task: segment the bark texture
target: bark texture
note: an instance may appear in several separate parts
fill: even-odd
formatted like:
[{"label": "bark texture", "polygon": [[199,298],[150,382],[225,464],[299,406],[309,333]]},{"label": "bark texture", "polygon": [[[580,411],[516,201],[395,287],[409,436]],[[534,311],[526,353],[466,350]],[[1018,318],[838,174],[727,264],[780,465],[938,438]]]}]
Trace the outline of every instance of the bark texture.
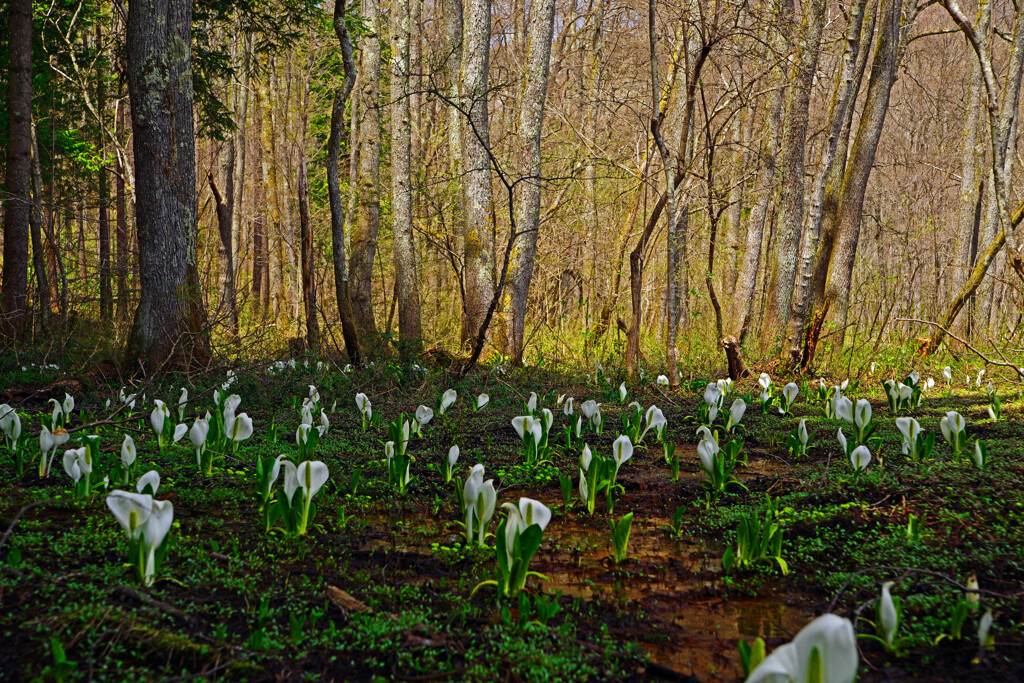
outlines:
[{"label": "bark texture", "polygon": [[355,224],[351,240],[350,271],[351,284],[350,293],[356,324],[363,339],[377,334],[377,330],[373,307],[372,282],[374,260],[376,255],[380,216],[380,155],[381,121],[379,100],[381,67],[380,34],[381,21],[379,0],[362,0],[362,13],[368,33],[360,39],[360,71],[359,92],[361,117],[359,122],[357,175],[355,189],[357,206]]},{"label": "bark texture", "polygon": [[464,176],[463,188],[465,219],[462,232],[463,244],[466,331],[471,344],[475,344],[495,291],[493,247],[491,237],[494,218],[492,193],[488,104],[488,86],[491,15],[491,0],[467,0],[464,6],[463,38],[461,64],[462,103],[466,118],[462,126],[462,145]]},{"label": "bark texture", "polygon": [[836,209],[825,217],[824,221],[835,221],[835,243],[829,260],[820,259],[815,268],[825,269],[824,288],[819,297],[812,291],[808,326],[800,365],[805,368],[812,362],[826,317],[831,315],[839,330],[838,335],[841,346],[848,307],[852,273],[860,232],[865,194],[888,109],[891,90],[896,80],[905,45],[906,36],[916,17],[916,6],[909,0],[905,7],[901,0],[881,0],[879,7],[880,21],[875,47],[875,54],[860,123],[850,155]]},{"label": "bark texture", "polygon": [[345,209],[341,194],[339,180],[339,160],[341,139],[344,133],[344,115],[345,105],[353,89],[355,81],[355,69],[352,45],[345,22],[345,0],[336,0],[334,8],[333,25],[341,49],[344,72],[343,86],[335,95],[333,104],[326,162],[329,200],[331,212],[331,232],[336,298],[346,351],[351,363],[358,365],[361,357],[359,339],[348,291],[348,278],[345,242]]},{"label": "bark texture", "polygon": [[410,26],[411,16],[409,0],[393,0],[391,12],[391,160],[392,194],[393,256],[395,272],[395,295],[397,302],[401,348],[405,354],[416,354],[419,350],[421,336],[419,284],[413,230],[411,172],[411,116],[409,86],[410,80]]},{"label": "bark texture", "polygon": [[805,5],[803,21],[796,45],[796,54],[790,76],[791,83],[787,94],[780,164],[780,197],[773,265],[772,287],[774,295],[772,305],[767,312],[769,316],[767,323],[769,329],[786,324],[789,315],[797,269],[797,262],[804,212],[804,165],[811,89],[819,58],[825,9],[825,0],[814,0]]},{"label": "bark texture", "polygon": [[204,316],[199,288],[196,255],[195,155],[191,61],[191,36],[192,4],[187,0],[133,0],[129,9],[127,35],[128,84],[131,99],[135,165],[139,251],[140,298],[126,352],[127,360],[155,370],[168,360],[187,365],[209,359],[204,334]]},{"label": "bark texture", "polygon": [[28,0],[11,0],[8,6],[9,44],[8,97],[10,112],[7,152],[6,183],[7,200],[4,204],[4,242],[2,276],[0,283],[0,335],[14,339],[22,337],[26,330],[29,245],[31,205],[32,51],[32,2]]},{"label": "bark texture", "polygon": [[516,226],[520,235],[514,275],[511,280],[511,320],[508,343],[513,365],[521,365],[523,355],[526,311],[538,241],[542,183],[541,173],[542,169],[541,142],[545,104],[547,93],[556,0],[542,0],[532,6],[528,36],[526,81],[522,93],[519,131],[520,153],[520,172],[523,178],[516,201]]},{"label": "bark texture", "polygon": [[[872,20],[867,31],[863,31],[866,0],[857,0],[850,8],[842,65],[834,87],[827,138],[823,146],[819,173],[814,182],[801,238],[791,304],[788,310],[786,341],[783,351],[783,361],[795,365],[799,364],[802,352],[805,317],[810,297],[816,257],[821,236],[822,215],[827,191],[831,191],[833,205],[841,185],[846,165],[846,156],[855,100],[860,89],[874,26]],[[834,234],[829,234],[829,255]]]}]

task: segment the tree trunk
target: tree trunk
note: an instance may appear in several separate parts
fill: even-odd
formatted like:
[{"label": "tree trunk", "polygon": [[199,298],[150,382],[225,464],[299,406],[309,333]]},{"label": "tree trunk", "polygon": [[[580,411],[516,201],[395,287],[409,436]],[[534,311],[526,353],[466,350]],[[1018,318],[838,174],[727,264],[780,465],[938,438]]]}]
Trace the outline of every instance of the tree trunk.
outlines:
[{"label": "tree trunk", "polygon": [[838,327],[838,342],[841,348],[848,307],[852,270],[855,259],[866,189],[887,113],[891,89],[896,80],[905,44],[905,39],[916,18],[916,9],[912,0],[904,7],[901,0],[881,0],[879,8],[881,19],[875,47],[875,54],[859,128],[852,149],[835,211],[824,215],[824,221],[835,221],[835,244],[827,263],[819,262],[817,267],[828,268],[822,295],[815,300],[813,291],[808,313],[809,319],[801,365],[804,369],[812,363],[825,319],[831,314]]},{"label": "tree trunk", "polygon": [[[648,242],[668,202],[669,196],[667,188],[661,195],[652,210],[640,238],[630,255],[630,285],[632,317],[627,336],[626,373],[631,376],[635,373],[639,354],[639,338],[642,321],[641,295],[643,271],[643,256]],[[702,42],[695,46],[688,62],[688,71],[686,75],[686,94],[680,131],[679,148],[684,151],[688,148],[696,102],[697,91],[703,66],[711,50],[712,43]],[[651,122],[652,134],[665,117],[674,88],[680,64],[675,60]],[[677,168],[673,179],[668,184],[674,192],[684,178],[681,168]]]},{"label": "tree trunk", "polygon": [[[978,245],[978,232],[982,200],[982,190],[985,180],[984,166],[986,142],[983,109],[984,105],[983,78],[980,63],[975,59],[972,64],[967,116],[965,121],[961,159],[960,203],[956,219],[955,250],[942,275],[951,296],[970,278],[975,261]],[[987,34],[991,15],[991,2],[983,0],[978,5],[977,25],[980,31]],[[958,325],[959,331],[969,336],[971,332],[971,315]]]},{"label": "tree trunk", "polygon": [[420,300],[412,216],[411,163],[411,112],[409,86],[410,76],[410,0],[393,0],[391,15],[391,47],[392,59],[391,82],[391,150],[393,249],[393,257],[395,272],[395,294],[397,302],[401,351],[408,357],[418,354],[421,345]]},{"label": "tree trunk", "polygon": [[357,205],[355,224],[351,240],[350,273],[351,283],[350,293],[352,306],[360,336],[365,340],[376,336],[377,332],[373,306],[372,283],[374,261],[376,254],[380,215],[380,140],[381,136],[380,97],[380,31],[381,21],[379,0],[363,0],[361,14],[366,23],[367,34],[360,39],[360,120],[358,140],[358,165],[355,189]]},{"label": "tree trunk", "polygon": [[757,289],[757,283],[764,236],[777,175],[777,159],[782,107],[782,93],[778,90],[772,95],[769,113],[766,119],[759,149],[761,167],[757,189],[748,222],[745,246],[742,252],[733,301],[733,319],[739,343],[742,347],[749,330]]},{"label": "tree trunk", "polygon": [[786,343],[783,349],[783,360],[796,367],[801,360],[805,317],[809,302],[821,230],[822,214],[827,189],[839,190],[845,170],[846,153],[853,113],[853,106],[860,88],[874,27],[874,11],[867,33],[863,31],[866,0],[857,0],[850,9],[842,67],[837,75],[831,107],[828,136],[823,147],[819,173],[815,180],[800,243],[798,266],[787,320]]},{"label": "tree trunk", "polygon": [[810,96],[819,56],[825,9],[825,0],[815,0],[805,5],[803,22],[796,48],[797,53],[790,77],[791,84],[787,95],[780,169],[781,184],[772,275],[772,287],[774,298],[769,309],[766,329],[775,330],[781,328],[784,336],[794,292],[804,207],[804,166]]},{"label": "tree trunk", "polygon": [[[587,313],[589,319],[596,311],[595,306],[597,299],[597,261],[600,227],[597,196],[597,158],[596,154],[600,107],[600,98],[601,74],[603,66],[603,46],[604,24],[608,0],[598,0],[591,17],[594,25],[589,48],[585,55],[585,73],[588,103],[586,125],[587,143],[591,150],[587,157],[585,173],[586,221],[588,232],[587,238],[591,248],[589,270],[589,292],[587,296]],[[621,270],[618,264],[615,270]]]},{"label": "tree trunk", "polygon": [[195,155],[191,66],[191,36],[192,4],[187,0],[133,0],[129,10],[126,43],[128,82],[132,106],[133,135],[137,185],[136,215],[138,226],[141,295],[126,353],[128,361],[156,370],[167,360],[188,365],[209,360],[204,328],[204,317],[197,270],[196,243]]},{"label": "tree trunk", "polygon": [[298,172],[297,193],[300,228],[301,281],[306,322],[306,348],[314,352],[320,351],[320,336],[317,313],[317,291],[314,258],[313,232],[310,218],[308,174],[305,156],[300,147]]},{"label": "tree trunk", "polygon": [[[665,112],[661,104],[657,54],[656,13],[656,0],[650,0],[648,4],[648,31],[651,77],[652,111],[654,115],[650,125],[651,134],[661,156],[665,181],[667,240],[666,267],[666,360],[670,388],[675,389],[679,384],[676,341],[677,335],[677,303],[676,284],[678,249],[675,226],[676,212],[676,200],[674,176],[677,168],[676,155],[669,149],[664,140],[661,125],[665,117]],[[685,128],[680,139],[685,140],[689,139]],[[677,68],[671,64],[670,70],[674,77]],[[634,320],[640,308],[634,307]],[[629,342],[633,341],[632,327]],[[671,76],[669,82],[674,80]]]},{"label": "tree trunk", "polygon": [[739,147],[734,153],[732,176],[730,183],[729,208],[726,215],[727,226],[726,241],[728,256],[725,266],[724,287],[727,291],[735,291],[742,251],[741,245],[742,221],[747,170],[751,162],[754,119],[753,112],[750,108],[743,108],[735,118],[735,139]]},{"label": "tree trunk", "polygon": [[[97,174],[98,196],[99,269],[100,289],[100,316],[102,321],[109,324],[113,317],[113,299],[111,283],[109,201],[109,183],[108,179],[106,137],[103,131],[103,118],[106,112],[106,81],[102,76],[97,82],[96,112],[100,119],[97,135],[97,146],[99,150],[100,166]],[[96,24],[96,46],[102,45],[101,25]]]},{"label": "tree trunk", "polygon": [[464,31],[461,62],[462,105],[466,118],[462,126],[462,144],[464,176],[464,205],[463,244],[466,328],[471,344],[475,344],[494,295],[494,275],[493,246],[488,238],[494,220],[491,181],[490,143],[488,109],[488,80],[491,33],[491,0],[468,0],[464,7]]},{"label": "tree trunk", "polygon": [[[345,21],[345,0],[335,0],[333,26],[340,45],[344,71],[344,80],[342,89],[336,93],[333,104],[326,162],[329,200],[331,210],[332,244],[336,297],[344,342],[349,360],[352,364],[359,365],[361,357],[357,330],[348,291],[347,260],[345,250],[345,212],[339,184],[339,161],[341,140],[343,133],[345,104],[354,86],[355,74],[353,47],[349,38]],[[357,125],[353,118],[353,128]]]},{"label": "tree trunk", "polygon": [[233,338],[237,333],[237,316],[234,303],[235,297],[234,262],[231,244],[231,218],[229,205],[222,196],[216,184],[212,171],[208,175],[208,182],[215,200],[219,241],[219,252],[222,264],[222,270],[220,300],[222,311],[227,317],[229,332]]},{"label": "tree trunk", "polygon": [[[125,178],[125,164],[123,156],[119,154],[117,159],[118,169],[115,181],[115,197],[116,219],[115,229],[116,239],[117,307],[117,318],[119,322],[127,321],[128,315],[129,294],[128,283],[128,256],[130,248],[130,238],[128,226],[127,205]],[[116,108],[117,128],[121,130],[127,127],[124,104],[119,102]]]},{"label": "tree trunk", "polygon": [[21,338],[26,332],[29,246],[31,203],[32,54],[32,3],[28,0],[11,0],[8,6],[9,44],[8,99],[10,114],[8,133],[6,183],[7,200],[4,207],[4,242],[2,276],[0,284],[0,337]]},{"label": "tree trunk", "polygon": [[38,318],[42,326],[46,328],[50,314],[50,286],[48,280],[48,271],[42,237],[45,226],[42,209],[43,203],[43,187],[38,143],[34,124],[30,129],[31,133],[32,184],[33,198],[31,212],[30,225],[33,263],[36,279]]},{"label": "tree trunk", "polygon": [[511,279],[511,323],[508,342],[513,365],[521,366],[523,357],[526,310],[537,247],[542,186],[541,145],[543,122],[548,83],[555,11],[555,0],[543,0],[531,6],[528,36],[526,75],[521,101],[519,131],[520,153],[520,175],[524,178],[516,203],[516,227],[521,241],[516,258],[515,271]]},{"label": "tree trunk", "polygon": [[[1020,221],[1017,215],[1010,216],[1007,204],[1009,195],[1008,187],[1013,160],[1012,132],[1016,121],[1021,82],[1024,75],[1024,10],[1018,11],[1015,20],[1014,35],[1001,102],[997,96],[994,72],[988,46],[989,36],[969,24],[955,3],[946,1],[947,10],[966,35],[976,53],[986,93],[991,166],[989,170],[990,208],[986,221],[991,235],[994,231],[996,236],[983,258],[979,260],[968,280],[946,308],[943,319],[946,330],[954,323],[965,302],[975,293],[991,263],[996,258],[1003,243],[1007,244],[1011,267],[1024,278],[1024,258],[1019,251],[1017,227]],[[927,355],[936,351],[946,335],[942,330],[936,329],[922,347],[922,354]]]}]

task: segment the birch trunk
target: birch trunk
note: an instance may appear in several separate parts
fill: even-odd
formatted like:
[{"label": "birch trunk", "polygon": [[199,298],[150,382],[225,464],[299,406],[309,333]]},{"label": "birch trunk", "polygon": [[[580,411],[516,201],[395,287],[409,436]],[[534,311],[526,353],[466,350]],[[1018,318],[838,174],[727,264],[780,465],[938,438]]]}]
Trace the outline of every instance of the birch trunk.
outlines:
[{"label": "birch trunk", "polygon": [[462,128],[462,145],[464,176],[464,198],[465,220],[463,230],[463,244],[466,328],[471,344],[475,345],[494,294],[493,251],[488,239],[494,219],[491,180],[490,142],[488,108],[488,84],[491,12],[490,0],[468,0],[464,7],[464,30],[461,63],[462,106],[466,113]]},{"label": "birch trunk", "polygon": [[594,314],[598,288],[597,281],[597,261],[600,227],[598,212],[597,187],[597,160],[596,153],[599,125],[601,76],[603,64],[603,46],[604,24],[608,0],[598,0],[592,15],[594,24],[589,47],[584,57],[586,85],[588,102],[586,125],[587,144],[591,150],[587,157],[585,173],[586,217],[588,231],[587,238],[590,244],[589,291],[587,298],[587,310],[588,318]]},{"label": "birch trunk", "polygon": [[[972,65],[967,117],[965,122],[961,160],[960,204],[956,220],[955,249],[952,260],[947,265],[943,278],[947,283],[950,294],[954,293],[970,278],[977,252],[979,223],[981,219],[982,191],[986,178],[984,166],[986,144],[983,109],[984,105],[983,78],[980,63],[974,58]],[[983,0],[978,5],[977,26],[981,32],[987,34],[991,16],[991,2]],[[965,332],[969,337],[971,330],[971,317],[970,312],[965,320],[961,318],[958,331]]]},{"label": "birch trunk", "polygon": [[419,282],[416,259],[412,214],[411,165],[411,113],[409,87],[410,79],[410,29],[411,13],[409,0],[393,0],[391,11],[391,164],[392,186],[393,257],[395,272],[395,295],[397,302],[401,351],[407,355],[418,355],[421,337]]},{"label": "birch trunk", "polygon": [[515,270],[510,283],[511,297],[511,323],[508,343],[513,365],[522,365],[526,310],[538,240],[542,183],[541,172],[542,168],[541,139],[549,73],[555,11],[555,0],[542,0],[531,7],[528,37],[526,78],[522,93],[519,129],[520,155],[520,173],[525,180],[520,185],[520,191],[516,201],[516,227],[520,236],[513,238],[521,240],[516,257]]},{"label": "birch trunk", "polygon": [[360,336],[364,339],[376,335],[377,331],[373,307],[372,282],[374,261],[376,254],[380,215],[380,150],[381,122],[379,101],[380,97],[380,29],[381,21],[379,0],[363,0],[361,13],[366,23],[367,34],[360,40],[360,75],[359,90],[361,119],[359,124],[357,177],[355,187],[357,207],[355,224],[351,240],[350,271],[351,284],[350,293],[353,310]]}]

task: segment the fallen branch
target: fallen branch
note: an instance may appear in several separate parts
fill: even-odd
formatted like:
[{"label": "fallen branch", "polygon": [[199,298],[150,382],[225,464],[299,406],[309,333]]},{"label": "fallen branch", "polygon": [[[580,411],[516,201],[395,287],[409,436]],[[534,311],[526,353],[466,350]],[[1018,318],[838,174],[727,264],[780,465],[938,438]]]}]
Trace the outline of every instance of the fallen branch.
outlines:
[{"label": "fallen branch", "polygon": [[932,321],[910,318],[894,318],[895,321],[918,323],[932,326],[940,330],[946,335],[962,344],[980,358],[988,365],[999,367],[1009,368],[1024,382],[1024,368],[1019,367],[1013,363],[1006,361],[1001,352],[997,351],[1003,360],[997,360],[991,359],[968,342],[956,336],[944,327]]}]

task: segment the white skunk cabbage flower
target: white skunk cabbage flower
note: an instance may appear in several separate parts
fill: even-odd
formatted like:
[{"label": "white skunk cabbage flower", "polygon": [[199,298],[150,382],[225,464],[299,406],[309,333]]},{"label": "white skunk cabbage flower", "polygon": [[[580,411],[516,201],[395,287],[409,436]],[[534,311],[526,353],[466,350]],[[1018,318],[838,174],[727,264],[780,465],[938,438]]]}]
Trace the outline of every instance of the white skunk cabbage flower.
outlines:
[{"label": "white skunk cabbage flower", "polygon": [[780,414],[786,414],[792,406],[796,399],[799,393],[799,388],[797,384],[792,381],[783,387],[783,404],[779,408]]},{"label": "white skunk cabbage flower", "polygon": [[516,537],[530,526],[536,523],[543,532],[553,516],[550,509],[542,503],[532,499],[521,497],[517,506],[511,503],[504,503],[502,507],[508,511],[505,531],[506,535],[506,549],[509,567],[514,563],[513,553]]},{"label": "white skunk cabbage flower", "polygon": [[833,409],[836,416],[844,420],[849,424],[853,424],[854,420],[854,404],[850,399],[837,393],[833,400]]},{"label": "white skunk cabbage flower", "polygon": [[669,378],[665,375],[658,375],[656,379],[656,384],[659,386],[669,386]]},{"label": "white skunk cabbage flower", "polygon": [[634,448],[628,436],[622,434],[613,443],[612,448],[613,458],[616,464],[616,472],[626,462],[632,457]]},{"label": "white skunk cabbage flower", "polygon": [[861,445],[854,449],[850,455],[851,463],[855,471],[859,472],[866,469],[872,459],[872,456],[867,446]]},{"label": "white skunk cabbage flower", "polygon": [[896,425],[903,437],[902,451],[905,455],[910,453],[922,431],[921,427],[916,419],[908,417],[900,417],[895,420]]},{"label": "white skunk cabbage flower", "polygon": [[185,424],[178,424],[175,428],[172,439],[172,444],[176,443],[182,439],[186,434],[190,428]]},{"label": "white skunk cabbage flower", "polygon": [[156,572],[156,551],[162,544],[173,523],[173,504],[169,501],[157,501],[151,496],[116,490],[106,497],[107,506],[113,513],[119,524],[128,532],[129,538],[142,541],[138,569],[146,586],[152,586]]},{"label": "white skunk cabbage flower", "polygon": [[705,472],[712,473],[714,466],[714,460],[720,449],[718,444],[712,439],[702,439],[697,446],[697,451],[702,468]]},{"label": "white skunk cabbage flower", "polygon": [[654,428],[656,434],[660,435],[661,431],[667,426],[667,420],[664,415],[662,410],[655,405],[651,405],[646,412],[645,417],[645,428],[638,441],[642,441],[647,432]]},{"label": "white skunk cabbage flower", "polygon": [[818,681],[830,683],[852,683],[857,676],[858,656],[855,630],[849,620],[834,614],[824,614],[805,626],[790,643],[781,646],[771,653],[747,678],[746,683],[768,683]]},{"label": "white skunk cabbage flower", "polygon": [[63,465],[66,472],[72,479],[77,484],[82,477],[92,472],[92,466],[91,459],[87,447],[80,447],[82,448],[66,450],[64,454]]},{"label": "white skunk cabbage flower", "polygon": [[965,431],[966,423],[962,415],[955,411],[950,411],[940,419],[940,429],[947,442],[958,452],[962,446],[961,439],[961,434]]},{"label": "white skunk cabbage flower", "polygon": [[421,404],[416,410],[415,415],[415,420],[419,426],[423,426],[429,423],[434,418],[434,411],[430,408]]},{"label": "white skunk cabbage flower", "polygon": [[717,408],[721,406],[723,397],[721,389],[715,383],[709,383],[706,387],[703,398],[705,402],[708,406]]},{"label": "white skunk cabbage flower", "polygon": [[371,402],[365,393],[357,393],[355,400],[357,408],[364,417],[372,410],[372,404]]},{"label": "white skunk cabbage flower", "polygon": [[447,389],[442,395],[439,412],[442,416],[457,400],[457,392],[453,389]]},{"label": "white skunk cabbage flower", "polygon": [[151,413],[150,418],[151,426],[159,438],[163,433],[165,421],[170,417],[170,412],[165,403],[161,400],[157,399],[155,402],[156,406]]},{"label": "white skunk cabbage flower", "polygon": [[16,444],[22,433],[22,426],[20,418],[14,408],[7,404],[2,404],[0,407],[0,429],[4,434],[7,440],[9,447],[13,448]]},{"label": "white skunk cabbage flower", "polygon": [[136,484],[136,490],[141,494],[146,494],[155,496],[159,488],[161,479],[159,473],[154,470],[150,470],[141,476]]},{"label": "white skunk cabbage flower", "polygon": [[747,406],[745,402],[742,398],[737,398],[730,407],[729,416],[726,426],[726,431],[730,431],[740,423],[745,413]]},{"label": "white skunk cabbage flower", "polygon": [[978,630],[978,639],[979,647],[985,648],[991,646],[990,637],[990,632],[993,621],[993,615],[990,608],[981,618],[979,621]]},{"label": "white skunk cabbage flower", "polygon": [[478,411],[484,408],[488,404],[490,399],[488,394],[484,393],[480,393],[476,398],[474,404],[474,409]]},{"label": "white skunk cabbage flower", "polygon": [[882,584],[882,589],[880,611],[880,620],[884,636],[886,643],[890,649],[892,648],[895,634],[899,624],[899,618],[890,590],[895,582],[889,581]]},{"label": "white skunk cabbage flower", "polygon": [[206,448],[206,443],[209,430],[209,423],[207,419],[197,417],[193,425],[189,431],[189,438],[192,445],[196,452],[197,465],[200,463],[201,457]]},{"label": "white skunk cabbage flower", "polygon": [[527,434],[532,434],[535,443],[539,444],[543,436],[543,425],[540,418],[527,415],[514,418],[511,422],[512,425],[521,439],[525,440]]},{"label": "white skunk cabbage flower", "polygon": [[245,412],[233,417],[231,428],[226,430],[229,435],[232,442],[238,443],[251,437],[253,433],[253,425],[251,419]]},{"label": "white skunk cabbage flower", "polygon": [[122,443],[120,451],[120,461],[123,467],[128,468],[136,461],[137,455],[137,451],[135,443],[131,435],[126,434]]}]

